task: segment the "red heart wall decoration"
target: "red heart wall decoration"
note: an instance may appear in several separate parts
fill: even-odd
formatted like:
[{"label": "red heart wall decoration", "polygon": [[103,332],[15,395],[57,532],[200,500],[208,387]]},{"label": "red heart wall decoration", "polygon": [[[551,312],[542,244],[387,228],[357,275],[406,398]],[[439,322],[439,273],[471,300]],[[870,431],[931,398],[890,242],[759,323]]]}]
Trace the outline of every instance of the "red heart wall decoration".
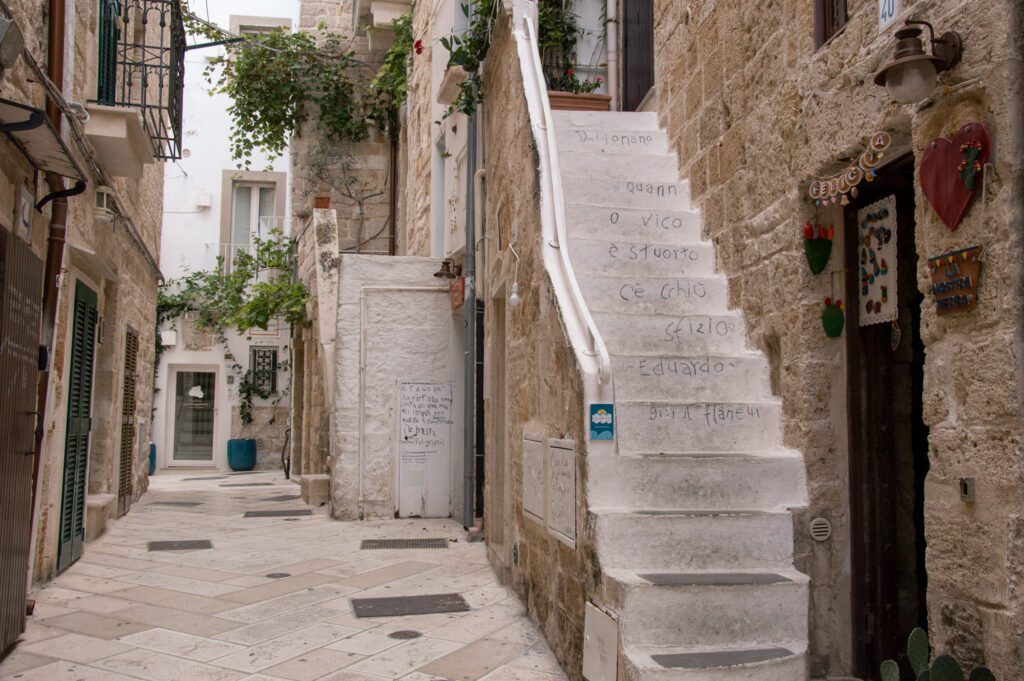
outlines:
[{"label": "red heart wall decoration", "polygon": [[921,187],[927,199],[951,231],[956,230],[980,184],[980,171],[975,178],[973,173],[983,168],[989,157],[990,137],[984,124],[973,120],[960,128],[952,139],[939,137],[932,140],[922,155],[921,164]]}]

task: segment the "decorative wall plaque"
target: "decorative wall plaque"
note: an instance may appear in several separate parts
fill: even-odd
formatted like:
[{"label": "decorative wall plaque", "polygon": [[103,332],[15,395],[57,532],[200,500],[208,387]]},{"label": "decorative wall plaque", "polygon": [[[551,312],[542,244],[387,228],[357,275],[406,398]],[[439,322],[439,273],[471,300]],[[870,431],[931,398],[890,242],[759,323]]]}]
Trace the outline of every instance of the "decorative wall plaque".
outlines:
[{"label": "decorative wall plaque", "polygon": [[858,242],[859,324],[863,326],[893,321],[897,316],[897,221],[895,195],[890,195],[857,211],[858,233]]},{"label": "decorative wall plaque", "polygon": [[932,281],[932,291],[938,315],[970,311],[976,307],[978,285],[981,268],[981,249],[980,245],[939,256],[928,260]]}]

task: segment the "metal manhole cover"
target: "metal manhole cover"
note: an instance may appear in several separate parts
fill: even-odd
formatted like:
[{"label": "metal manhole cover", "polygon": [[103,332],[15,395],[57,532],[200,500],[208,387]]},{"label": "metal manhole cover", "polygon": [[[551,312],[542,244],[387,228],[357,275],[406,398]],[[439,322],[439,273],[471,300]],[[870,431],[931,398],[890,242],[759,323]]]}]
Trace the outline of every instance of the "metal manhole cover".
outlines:
[{"label": "metal manhole cover", "polygon": [[273,579],[277,579],[289,577],[292,575],[290,573],[280,572],[276,572],[274,573],[270,573],[264,576]]},{"label": "metal manhole cover", "polygon": [[154,551],[190,550],[207,549],[213,549],[212,544],[210,540],[180,540],[176,541],[153,541],[148,543],[148,551]]},{"label": "metal manhole cover", "polygon": [[278,496],[272,497],[264,499],[267,501],[273,501],[277,502],[286,501],[297,500],[302,497],[299,495],[282,495]]},{"label": "metal manhole cover", "polygon": [[154,501],[149,505],[157,505],[177,507],[194,507],[202,504],[200,502],[169,501]]},{"label": "metal manhole cover", "polygon": [[267,486],[273,486],[273,483],[265,482],[260,483],[222,483],[218,486],[223,487],[244,487]]},{"label": "metal manhole cover", "polygon": [[456,593],[397,597],[357,599],[350,599],[355,616],[360,618],[371,617],[398,616],[465,611],[471,610],[469,606],[460,594]]},{"label": "metal manhole cover", "polygon": [[245,512],[243,516],[245,518],[276,517],[285,517],[308,516],[312,515],[312,509],[301,509],[299,510],[272,510],[250,511]]},{"label": "metal manhole cover", "polygon": [[418,638],[422,636],[421,632],[413,630],[400,630],[387,634],[389,638],[401,640],[406,640]]},{"label": "metal manhole cover", "polygon": [[360,549],[444,549],[448,547],[448,540],[445,538],[421,538],[417,539],[366,539],[361,542]]},{"label": "metal manhole cover", "polygon": [[788,657],[794,654],[787,649],[777,648],[725,651],[702,653],[683,653],[652,655],[651,659],[664,668],[691,669],[732,666],[743,664],[750,664],[779,658]]}]

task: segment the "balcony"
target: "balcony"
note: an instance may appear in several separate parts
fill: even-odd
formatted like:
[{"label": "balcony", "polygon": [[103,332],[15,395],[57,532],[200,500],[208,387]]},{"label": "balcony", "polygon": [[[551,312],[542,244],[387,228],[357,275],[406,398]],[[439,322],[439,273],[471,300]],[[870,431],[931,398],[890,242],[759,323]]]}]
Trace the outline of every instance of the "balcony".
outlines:
[{"label": "balcony", "polygon": [[181,140],[185,39],[180,0],[98,0],[100,5],[96,98],[89,100],[90,120],[85,130],[113,175],[140,178],[144,164],[158,160],[176,159],[181,157]]}]

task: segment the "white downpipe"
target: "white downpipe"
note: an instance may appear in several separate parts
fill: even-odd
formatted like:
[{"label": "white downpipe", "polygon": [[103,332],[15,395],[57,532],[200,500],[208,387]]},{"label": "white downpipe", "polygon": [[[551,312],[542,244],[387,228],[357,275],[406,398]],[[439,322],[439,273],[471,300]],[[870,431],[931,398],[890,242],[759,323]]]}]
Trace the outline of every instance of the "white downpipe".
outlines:
[{"label": "white downpipe", "polygon": [[618,81],[619,77],[618,52],[619,25],[618,18],[618,0],[606,0],[606,24],[605,28],[607,43],[607,86],[611,99],[609,108],[613,111],[619,111]]},{"label": "white downpipe", "polygon": [[[552,249],[545,249],[544,258],[548,271],[554,275],[557,266],[563,275],[560,282],[555,281],[556,292],[560,289],[559,282],[568,290],[570,307],[575,319],[567,319],[567,331],[575,346],[584,348],[581,353],[596,360],[597,381],[599,385],[610,385],[611,377],[610,357],[600,334],[584,300],[569,257],[565,213],[564,196],[556,143],[553,136],[554,124],[546,91],[534,27],[529,17],[523,17],[526,32],[515,31],[527,100],[530,110],[531,124],[535,134],[540,159],[542,230],[545,242]],[[549,262],[549,256],[556,249],[558,253],[556,262]]]}]

